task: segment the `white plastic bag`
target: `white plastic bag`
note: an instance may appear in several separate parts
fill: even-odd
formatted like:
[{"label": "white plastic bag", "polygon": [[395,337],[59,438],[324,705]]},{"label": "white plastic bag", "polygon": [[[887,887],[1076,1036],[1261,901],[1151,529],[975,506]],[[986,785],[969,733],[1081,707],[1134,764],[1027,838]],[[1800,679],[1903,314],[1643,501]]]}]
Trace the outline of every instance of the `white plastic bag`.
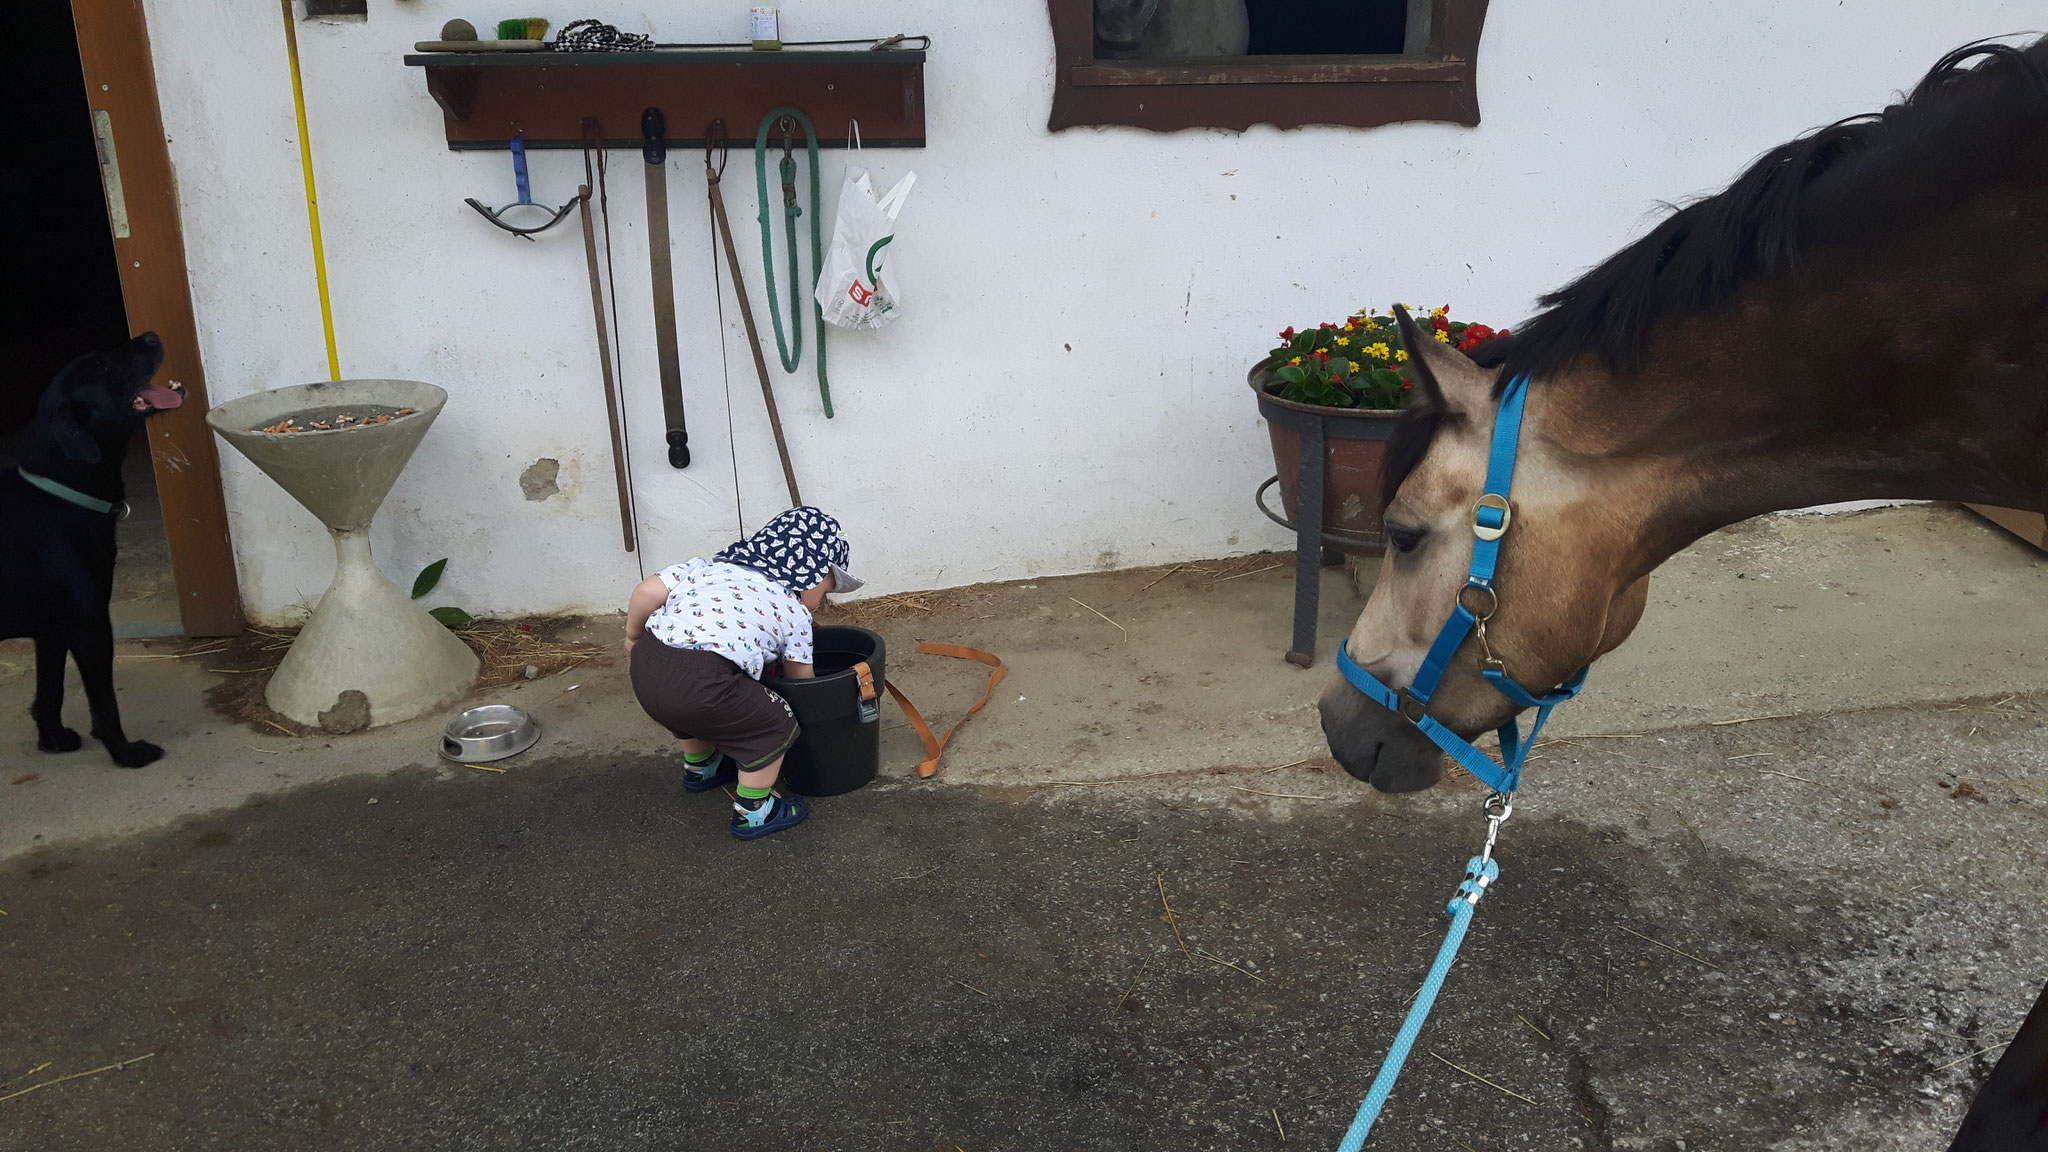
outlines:
[{"label": "white plastic bag", "polygon": [[897,317],[901,301],[900,289],[887,274],[887,255],[895,234],[895,220],[917,177],[909,172],[878,200],[874,195],[868,173],[849,168],[840,193],[832,239],[814,293],[825,321],[844,328],[869,329],[882,327]]}]

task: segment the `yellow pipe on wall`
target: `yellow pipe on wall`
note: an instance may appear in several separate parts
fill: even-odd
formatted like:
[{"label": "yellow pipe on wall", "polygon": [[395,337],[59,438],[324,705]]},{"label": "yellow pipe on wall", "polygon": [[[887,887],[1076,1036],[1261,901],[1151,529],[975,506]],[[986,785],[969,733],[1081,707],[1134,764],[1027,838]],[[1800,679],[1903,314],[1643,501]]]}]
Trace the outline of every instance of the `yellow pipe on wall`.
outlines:
[{"label": "yellow pipe on wall", "polygon": [[324,254],[295,29],[295,14],[293,0],[281,0],[301,157],[313,255],[323,330],[331,380],[341,380]]}]

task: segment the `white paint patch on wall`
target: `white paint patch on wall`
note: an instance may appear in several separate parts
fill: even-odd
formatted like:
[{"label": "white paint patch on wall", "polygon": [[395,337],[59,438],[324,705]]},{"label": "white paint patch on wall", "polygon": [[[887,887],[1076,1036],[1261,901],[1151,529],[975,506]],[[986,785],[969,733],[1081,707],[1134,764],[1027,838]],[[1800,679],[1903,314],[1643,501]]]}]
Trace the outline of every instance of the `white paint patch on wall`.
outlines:
[{"label": "white paint patch on wall", "polygon": [[[926,76],[930,148],[865,154],[886,185],[910,167],[920,174],[892,255],[906,296],[904,319],[879,333],[832,333],[830,363],[837,420],[823,420],[810,367],[790,377],[771,364],[805,495],[846,522],[858,570],[881,592],[1289,547],[1249,499],[1272,465],[1243,377],[1277,330],[1399,300],[1453,304],[1458,315],[1513,325],[1535,299],[1643,231],[1663,201],[1718,189],[1753,155],[1809,127],[1886,104],[1953,45],[2038,23],[2036,6],[2003,0],[1815,6],[1727,0],[1648,9],[1616,0],[1495,4],[1481,51],[1483,125],[1245,132],[1046,131],[1053,53],[1043,0],[958,4],[881,0],[859,6],[784,6],[788,37],[816,40],[916,30],[936,37]],[[573,219],[532,245],[492,230],[461,202],[512,199],[506,156],[446,151],[440,111],[401,56],[436,33],[445,11],[378,3],[367,23],[301,23],[300,44],[343,373],[430,380],[452,398],[386,505],[372,538],[381,564],[401,581],[433,558],[451,557],[440,597],[482,613],[615,610],[644,569],[713,550],[781,509],[780,474],[734,306],[717,320],[699,153],[671,152],[669,186],[685,391],[695,464],[679,473],[663,461],[639,155],[612,153],[611,210],[643,556],[622,553],[580,236]],[[275,15],[223,0],[147,0],[160,93],[175,166],[205,363],[217,399],[325,377],[282,30]],[[265,477],[225,450],[224,479],[245,604],[263,620],[317,599],[333,570],[325,533]],[[735,151],[725,188],[758,314],[766,323],[750,153]],[[745,6],[660,13],[664,40],[742,40]],[[575,152],[533,153],[534,197],[559,205],[582,179]],[[560,493],[529,502],[520,474],[543,456],[561,461]],[[603,2],[586,14],[642,31],[642,10]],[[833,195],[847,157],[826,152],[820,182]]]}]

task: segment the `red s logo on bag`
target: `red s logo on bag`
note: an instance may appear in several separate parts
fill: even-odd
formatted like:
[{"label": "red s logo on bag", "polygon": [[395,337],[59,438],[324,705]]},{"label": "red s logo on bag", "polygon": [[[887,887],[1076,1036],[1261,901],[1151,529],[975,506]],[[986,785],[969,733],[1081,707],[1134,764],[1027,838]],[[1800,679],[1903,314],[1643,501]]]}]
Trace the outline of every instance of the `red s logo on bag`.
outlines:
[{"label": "red s logo on bag", "polygon": [[851,283],[848,292],[849,297],[858,305],[862,307],[868,306],[874,297],[874,292],[865,287],[856,277]]}]

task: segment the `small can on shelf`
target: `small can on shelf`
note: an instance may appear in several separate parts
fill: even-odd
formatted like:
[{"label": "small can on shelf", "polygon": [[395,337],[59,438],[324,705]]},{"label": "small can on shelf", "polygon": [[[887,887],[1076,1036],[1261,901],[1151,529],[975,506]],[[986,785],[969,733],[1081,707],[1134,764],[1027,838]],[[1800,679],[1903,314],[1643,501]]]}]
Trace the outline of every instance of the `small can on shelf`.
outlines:
[{"label": "small can on shelf", "polygon": [[775,51],[783,48],[779,33],[779,8],[771,6],[752,6],[750,10],[750,24],[752,48],[758,51]]}]

